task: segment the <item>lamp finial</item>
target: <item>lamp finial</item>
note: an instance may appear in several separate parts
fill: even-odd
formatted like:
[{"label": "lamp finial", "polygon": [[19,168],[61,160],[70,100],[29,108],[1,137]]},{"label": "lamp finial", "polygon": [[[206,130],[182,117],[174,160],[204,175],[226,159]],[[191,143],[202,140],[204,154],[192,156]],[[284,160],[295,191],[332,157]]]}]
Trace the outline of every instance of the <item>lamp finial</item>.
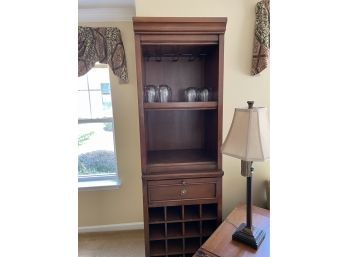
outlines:
[{"label": "lamp finial", "polygon": [[254,101],[247,101],[248,107],[248,109],[252,109],[253,107]]}]

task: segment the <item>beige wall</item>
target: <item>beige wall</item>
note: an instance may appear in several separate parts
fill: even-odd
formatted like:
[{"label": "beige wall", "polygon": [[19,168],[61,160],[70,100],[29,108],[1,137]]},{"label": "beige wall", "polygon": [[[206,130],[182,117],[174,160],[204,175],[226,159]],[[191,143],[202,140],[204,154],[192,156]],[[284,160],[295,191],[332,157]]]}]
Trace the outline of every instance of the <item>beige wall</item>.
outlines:
[{"label": "beige wall", "polygon": [[110,79],[111,86],[115,126],[117,155],[118,161],[119,175],[122,181],[122,185],[119,189],[110,191],[101,191],[79,192],[78,209],[79,226],[91,226],[122,223],[139,222],[143,221],[142,214],[142,191],[141,178],[140,155],[139,126],[138,119],[136,79],[135,60],[134,37],[132,22],[114,22],[110,23],[84,23],[79,25],[90,26],[114,26],[120,28],[126,53],[129,78],[129,84],[119,84],[118,78],[111,72]]},{"label": "beige wall", "polygon": [[[250,76],[251,58],[255,18],[255,5],[258,0],[179,0],[172,1],[153,0],[136,0],[136,16],[165,16],[220,17],[227,17],[228,21],[225,35],[224,94],[223,139],[227,134],[228,130],[233,117],[234,108],[239,107],[247,106],[246,100],[254,100],[256,106],[265,106],[269,107],[270,94],[269,89],[270,82],[269,77],[269,68],[259,76],[255,77]],[[223,213],[224,217],[239,202],[245,202],[245,178],[240,175],[240,161],[231,157],[223,156],[223,169],[225,173],[223,180]],[[269,178],[269,162],[264,163],[255,163],[254,187],[254,203],[261,206],[265,206],[265,190],[263,182],[266,178]]]},{"label": "beige wall", "polygon": [[[119,172],[123,184],[121,188],[115,191],[79,192],[79,226],[87,226],[135,222],[142,221],[142,194],[140,170],[139,132],[137,104],[134,45],[134,39],[131,22],[120,22],[118,23],[100,23],[91,25],[108,26],[115,26],[120,28],[125,46],[129,71],[130,83],[126,85],[119,85],[116,77],[112,76],[111,81],[116,129],[116,143],[118,152]],[[136,0],[136,16],[157,16],[228,17],[225,39],[224,96],[224,112],[223,133],[225,138],[233,116],[234,108],[246,106],[246,100],[254,100],[257,106],[269,106],[269,68],[259,76],[255,77],[250,76],[251,56],[255,17],[254,11],[256,0],[178,0],[174,1],[152,0]],[[237,203],[245,201],[245,178],[240,175],[240,161],[231,157],[223,156],[223,169],[225,173],[223,180],[223,216],[227,215]],[[261,206],[265,206],[265,190],[263,182],[269,175],[269,162],[255,163],[254,186],[254,204]]]}]

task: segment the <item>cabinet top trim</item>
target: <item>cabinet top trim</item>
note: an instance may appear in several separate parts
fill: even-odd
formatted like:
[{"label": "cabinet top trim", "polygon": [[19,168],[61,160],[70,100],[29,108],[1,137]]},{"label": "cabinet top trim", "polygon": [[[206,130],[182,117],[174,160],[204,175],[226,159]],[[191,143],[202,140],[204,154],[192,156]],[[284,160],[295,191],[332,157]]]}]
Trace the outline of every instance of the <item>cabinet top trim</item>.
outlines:
[{"label": "cabinet top trim", "polygon": [[212,33],[223,34],[226,28],[227,18],[225,17],[133,17],[133,25],[135,33],[141,33],[145,34],[150,33],[176,33],[174,32],[183,33],[200,33],[204,34],[206,33],[210,34]]}]

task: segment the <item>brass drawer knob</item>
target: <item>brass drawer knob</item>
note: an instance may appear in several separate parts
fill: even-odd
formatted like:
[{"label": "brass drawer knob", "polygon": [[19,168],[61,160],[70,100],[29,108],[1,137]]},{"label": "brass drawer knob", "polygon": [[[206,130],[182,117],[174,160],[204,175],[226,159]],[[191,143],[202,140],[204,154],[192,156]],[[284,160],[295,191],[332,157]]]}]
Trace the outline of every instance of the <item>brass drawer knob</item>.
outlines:
[{"label": "brass drawer knob", "polygon": [[181,196],[185,195],[187,192],[187,190],[186,189],[182,189],[180,195],[181,193]]}]

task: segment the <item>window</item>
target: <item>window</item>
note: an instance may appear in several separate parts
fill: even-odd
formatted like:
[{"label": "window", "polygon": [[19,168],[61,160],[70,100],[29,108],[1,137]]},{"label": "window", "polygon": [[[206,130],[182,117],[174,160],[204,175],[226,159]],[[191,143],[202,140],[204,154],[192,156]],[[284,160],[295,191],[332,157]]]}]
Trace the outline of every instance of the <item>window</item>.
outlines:
[{"label": "window", "polygon": [[78,89],[78,166],[79,188],[96,188],[102,186],[115,186],[119,185],[117,173],[117,161],[114,140],[114,136],[113,115],[111,91],[109,77],[109,66],[98,64],[85,75],[78,78],[79,82]]}]

